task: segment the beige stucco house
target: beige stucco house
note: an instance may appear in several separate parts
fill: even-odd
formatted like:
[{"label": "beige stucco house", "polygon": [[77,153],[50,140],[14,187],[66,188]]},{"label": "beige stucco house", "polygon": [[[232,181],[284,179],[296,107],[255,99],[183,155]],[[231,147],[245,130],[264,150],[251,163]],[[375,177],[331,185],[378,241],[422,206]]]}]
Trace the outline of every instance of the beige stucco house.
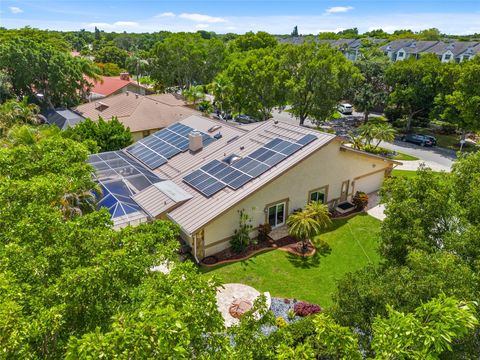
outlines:
[{"label": "beige stucco house", "polygon": [[[190,116],[180,121],[185,139],[179,139],[189,148],[169,158],[156,157],[151,148],[166,131],[155,134],[124,150],[124,154],[148,168],[159,180],[130,196],[148,218],[170,219],[181,227],[182,238],[191,246],[194,257],[199,261],[230,246],[230,240],[239,223],[239,211],[243,210],[251,216],[253,228],[252,237],[256,235],[256,229],[260,224],[269,223],[274,228],[284,226],[286,219],[293,210],[304,207],[311,200],[322,201],[332,207],[339,203],[350,199],[356,191],[373,192],[380,188],[385,177],[389,175],[396,162],[349,148],[333,135],[281,122],[267,121],[248,131],[228,124],[199,116]],[[202,141],[198,142],[198,138],[187,129],[195,129],[196,134],[202,134]],[[129,222],[118,225],[123,226]]]}]

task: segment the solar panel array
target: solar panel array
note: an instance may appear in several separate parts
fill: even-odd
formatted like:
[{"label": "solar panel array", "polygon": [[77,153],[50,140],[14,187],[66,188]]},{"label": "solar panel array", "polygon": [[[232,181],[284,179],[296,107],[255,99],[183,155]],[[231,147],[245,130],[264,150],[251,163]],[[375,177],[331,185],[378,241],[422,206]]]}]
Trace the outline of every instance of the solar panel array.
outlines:
[{"label": "solar panel array", "polygon": [[113,219],[135,213],[144,213],[138,205],[131,197],[136,193],[146,188],[155,183],[162,181],[160,178],[135,160],[130,158],[121,151],[114,151],[91,155],[87,162],[95,168],[95,177],[102,189],[102,196],[98,203],[99,208],[106,207],[112,216]]},{"label": "solar panel array", "polygon": [[295,143],[277,138],[271,141],[247,156],[235,162],[231,165],[219,160],[214,160],[203,166],[199,169],[184,177],[183,181],[208,198],[228,186],[234,190],[238,189],[253,179],[259,176],[291,155],[316,139],[316,135],[308,134],[303,137]]},{"label": "solar panel array", "polygon": [[[189,135],[194,129],[180,123],[176,123],[172,125],[136,142],[135,144],[127,148],[126,151],[147,165],[150,169],[154,169],[164,164],[174,156],[189,149]],[[203,146],[206,146],[216,140],[205,133],[201,133],[203,138]]]}]

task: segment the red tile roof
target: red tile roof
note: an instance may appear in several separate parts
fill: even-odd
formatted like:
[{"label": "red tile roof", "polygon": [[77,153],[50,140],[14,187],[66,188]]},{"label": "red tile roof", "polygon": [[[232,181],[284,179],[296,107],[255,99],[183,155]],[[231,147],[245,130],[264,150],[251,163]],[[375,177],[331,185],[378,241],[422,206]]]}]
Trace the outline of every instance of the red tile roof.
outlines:
[{"label": "red tile roof", "polygon": [[123,80],[118,77],[113,77],[101,76],[101,80],[97,82],[91,79],[87,78],[93,85],[90,92],[108,96],[119,90],[124,87],[130,84],[140,87],[142,86],[131,80]]}]

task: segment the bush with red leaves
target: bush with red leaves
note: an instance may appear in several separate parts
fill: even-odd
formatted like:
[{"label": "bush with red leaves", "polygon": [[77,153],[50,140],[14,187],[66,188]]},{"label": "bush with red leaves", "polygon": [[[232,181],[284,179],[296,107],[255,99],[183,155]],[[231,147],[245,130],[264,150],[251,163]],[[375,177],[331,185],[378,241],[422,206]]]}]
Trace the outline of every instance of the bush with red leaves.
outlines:
[{"label": "bush with red leaves", "polygon": [[308,302],[299,302],[294,305],[294,308],[295,314],[302,317],[318,313],[322,311],[321,307],[319,305],[307,303]]}]

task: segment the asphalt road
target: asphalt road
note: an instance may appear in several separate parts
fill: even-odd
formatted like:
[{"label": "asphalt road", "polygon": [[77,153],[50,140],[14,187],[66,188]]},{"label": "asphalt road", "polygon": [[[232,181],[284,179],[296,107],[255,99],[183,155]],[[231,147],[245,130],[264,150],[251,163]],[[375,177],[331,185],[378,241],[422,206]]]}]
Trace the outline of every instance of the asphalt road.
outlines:
[{"label": "asphalt road", "polygon": [[[394,151],[414,156],[420,159],[419,161],[404,161],[404,165],[397,168],[401,169],[414,170],[423,162],[426,165],[434,170],[440,171],[443,170],[449,171],[456,158],[456,153],[453,151],[448,149],[437,147],[422,147],[417,145],[404,142],[398,140],[393,143],[382,142],[380,146],[390,149]],[[273,119],[280,121],[298,125],[299,121],[288,112],[275,110],[273,112]],[[312,127],[314,126],[308,119],[304,122],[306,126]],[[362,116],[362,113],[354,113],[355,116]]]}]

